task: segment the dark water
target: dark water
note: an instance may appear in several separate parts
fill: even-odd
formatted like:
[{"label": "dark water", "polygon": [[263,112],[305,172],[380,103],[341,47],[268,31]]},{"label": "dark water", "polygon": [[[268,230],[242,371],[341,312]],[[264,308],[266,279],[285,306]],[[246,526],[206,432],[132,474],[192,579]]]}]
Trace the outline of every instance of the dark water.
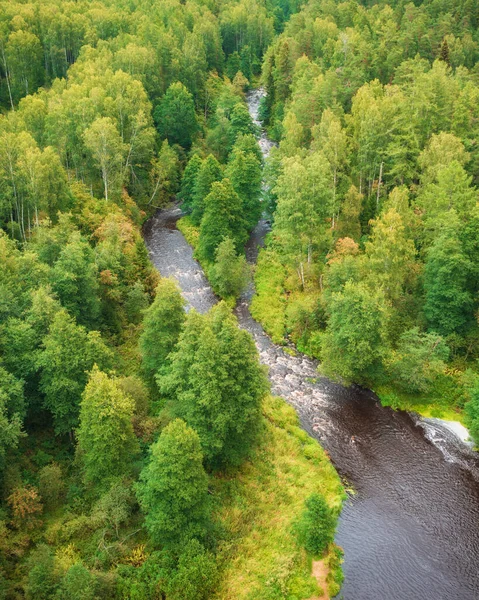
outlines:
[{"label": "dark water", "polygon": [[[301,355],[293,357],[274,344],[250,315],[248,305],[251,294],[250,289],[241,300],[236,310],[240,325],[254,336],[263,364],[268,364],[273,393],[283,397],[296,408],[304,428],[326,448],[338,470],[355,492],[345,504],[335,541],[345,549],[345,581],[340,595],[346,600],[479,600],[479,460],[477,455],[441,422],[433,420],[421,420],[415,416],[381,407],[372,392],[340,386],[317,376],[317,362]],[[176,277],[190,306],[204,313],[217,301],[184,238],[174,227],[180,211],[174,208],[156,214],[145,227],[145,237],[153,262],[161,274]],[[247,248],[247,259],[254,264],[269,223],[261,221],[253,233]],[[248,98],[251,113],[255,118],[261,92],[257,90]],[[264,152],[268,152],[272,144],[263,136],[261,143]]]}]

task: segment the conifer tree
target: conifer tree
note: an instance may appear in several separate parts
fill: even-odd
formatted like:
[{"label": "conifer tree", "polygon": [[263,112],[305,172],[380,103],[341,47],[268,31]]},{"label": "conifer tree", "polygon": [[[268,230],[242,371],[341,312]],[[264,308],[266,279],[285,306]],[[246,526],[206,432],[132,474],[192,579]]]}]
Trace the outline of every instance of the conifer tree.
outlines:
[{"label": "conifer tree", "polygon": [[207,464],[213,468],[231,465],[239,465],[249,451],[256,434],[260,419],[260,404],[269,387],[263,369],[259,364],[257,352],[252,339],[248,333],[238,328],[236,320],[224,303],[220,303],[204,316],[194,312],[189,313],[168,373],[158,379],[160,391],[174,400],[176,413],[198,432]]},{"label": "conifer tree", "polygon": [[197,132],[199,128],[196,116],[193,96],[182,83],[176,82],[171,84],[154,112],[154,116],[159,132],[162,137],[167,138],[170,144],[178,144],[187,150],[191,147],[193,137]]},{"label": "conifer tree", "polygon": [[260,200],[262,176],[261,163],[253,153],[234,149],[232,153],[230,161],[225,172],[225,176],[230,179],[234,189],[241,199],[243,206],[243,212],[248,228],[251,229],[256,225],[261,215],[262,208]]},{"label": "conifer tree", "polygon": [[197,177],[202,165],[202,161],[198,154],[194,154],[189,161],[183,173],[180,190],[178,196],[182,201],[182,210],[187,213],[191,212],[196,181]]}]

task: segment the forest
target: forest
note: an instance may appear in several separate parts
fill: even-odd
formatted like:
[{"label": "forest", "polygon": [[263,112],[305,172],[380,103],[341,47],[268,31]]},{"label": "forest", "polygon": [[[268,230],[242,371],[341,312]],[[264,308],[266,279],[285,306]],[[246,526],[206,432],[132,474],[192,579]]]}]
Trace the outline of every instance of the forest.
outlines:
[{"label": "forest", "polygon": [[[0,3],[0,599],[243,600],[313,599],[323,591],[334,597],[341,585],[341,549],[334,544],[334,533],[345,492],[325,451],[301,429],[295,411],[273,395],[252,336],[238,327],[232,308],[253,277],[256,291],[250,310],[275,342],[321,360],[321,375],[374,390],[385,405],[463,421],[479,444],[479,147],[478,8],[468,1],[385,2],[268,0],[25,0]],[[175,280],[161,277],[150,262],[141,229],[150,216],[173,201],[179,201],[184,215],[178,224],[221,301],[205,315],[189,309]],[[261,84],[267,93],[260,108],[261,122],[277,145],[265,162],[258,144],[259,130],[248,112],[244,93]],[[245,258],[245,244],[262,215],[272,226],[253,273]],[[320,585],[310,572],[317,559],[325,562],[328,579]]]},{"label": "forest", "polygon": [[[228,2],[124,0],[87,1],[33,0],[0,4],[0,599],[175,599],[311,597],[321,591],[310,569],[314,556],[328,561],[328,589],[339,590],[341,553],[332,540],[343,496],[340,480],[323,449],[300,429],[296,413],[281,400],[270,395],[269,384],[251,336],[238,328],[230,306],[250,277],[241,252],[261,212],[262,159],[254,126],[244,100],[244,91],[260,78],[263,55],[297,7],[294,3],[246,0]],[[207,314],[189,311],[175,281],[160,277],[150,261],[140,230],[145,220],[177,195],[201,229],[199,254],[211,267],[211,278],[223,301]],[[280,506],[281,521],[273,532],[268,526]]]}]

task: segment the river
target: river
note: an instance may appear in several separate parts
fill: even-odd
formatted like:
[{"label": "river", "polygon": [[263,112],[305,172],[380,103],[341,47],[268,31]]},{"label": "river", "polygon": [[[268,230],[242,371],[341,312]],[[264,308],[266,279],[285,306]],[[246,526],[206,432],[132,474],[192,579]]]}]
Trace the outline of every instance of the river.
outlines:
[{"label": "river", "polygon": [[[373,393],[353,387],[346,388],[318,376],[316,361],[299,354],[293,357],[272,342],[248,311],[251,288],[239,302],[236,311],[240,326],[253,335],[263,363],[268,366],[273,393],[286,399],[298,412],[303,428],[328,451],[335,466],[345,481],[355,492],[345,503],[335,540],[345,551],[345,580],[339,597],[345,600],[479,600],[479,458],[446,423],[436,420],[423,420],[416,416],[382,407]],[[152,261],[162,275],[176,278],[189,305],[204,313],[217,301],[198,263],[193,259],[192,250],[175,225],[182,211],[174,207],[157,213],[145,226],[145,238]],[[247,261],[254,263],[268,227],[267,221],[260,221],[247,246]],[[248,106],[255,121],[262,90],[255,90],[248,95]],[[263,133],[259,143],[266,156],[272,144]]]}]

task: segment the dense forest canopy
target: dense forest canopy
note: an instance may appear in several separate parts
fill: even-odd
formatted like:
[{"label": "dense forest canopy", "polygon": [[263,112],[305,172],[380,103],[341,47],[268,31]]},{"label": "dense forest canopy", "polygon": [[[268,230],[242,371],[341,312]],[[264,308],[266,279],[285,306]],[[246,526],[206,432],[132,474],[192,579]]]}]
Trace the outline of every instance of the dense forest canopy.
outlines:
[{"label": "dense forest canopy", "polygon": [[[479,298],[479,151],[477,6],[472,2],[374,3],[280,0],[113,0],[89,1],[33,0],[0,4],[0,599],[204,599],[235,593],[237,598],[309,598],[319,592],[310,572],[310,557],[328,552],[331,569],[337,569],[341,552],[331,544],[341,497],[341,484],[324,454],[298,427],[290,412],[268,395],[269,386],[251,337],[239,329],[230,308],[250,279],[243,245],[265,209],[273,221],[272,230],[256,268],[253,313],[278,343],[290,339],[303,351],[320,358],[325,374],[374,387],[389,404],[465,410],[472,433],[479,440],[478,316]],[[181,226],[218,295],[225,300],[205,315],[189,312],[175,282],[160,277],[151,264],[139,229],[147,217],[176,197],[187,215]],[[287,564],[232,592],[224,578],[245,527],[278,507],[298,520],[284,523],[277,547],[294,546]],[[265,164],[258,143],[258,132],[245,103],[245,90],[262,81],[266,91],[260,118],[278,144]],[[298,486],[274,486],[278,473],[290,482],[294,471]]]}]

